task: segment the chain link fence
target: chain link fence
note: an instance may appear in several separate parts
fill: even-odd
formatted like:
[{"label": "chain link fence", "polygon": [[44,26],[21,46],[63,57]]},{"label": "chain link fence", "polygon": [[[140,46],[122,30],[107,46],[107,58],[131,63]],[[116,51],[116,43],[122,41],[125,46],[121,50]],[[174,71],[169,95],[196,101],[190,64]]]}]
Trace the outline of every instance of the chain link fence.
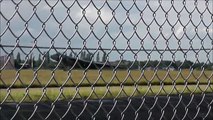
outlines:
[{"label": "chain link fence", "polygon": [[171,119],[175,120],[178,119],[213,119],[213,22],[213,2],[210,0],[0,0],[0,19],[1,23],[0,28],[0,118],[5,120],[14,119],[30,119],[34,120],[41,119],[66,119],[87,120],[91,119],[95,120],[112,120]]}]

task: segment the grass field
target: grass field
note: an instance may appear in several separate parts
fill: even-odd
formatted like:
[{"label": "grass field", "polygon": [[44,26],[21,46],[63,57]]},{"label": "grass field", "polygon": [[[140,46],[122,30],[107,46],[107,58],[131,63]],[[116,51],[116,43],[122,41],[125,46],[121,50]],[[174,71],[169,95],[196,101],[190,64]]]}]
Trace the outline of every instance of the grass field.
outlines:
[{"label": "grass field", "polygon": [[73,87],[66,87],[62,89],[60,88],[49,88],[43,89],[37,88],[23,89],[17,88],[9,90],[3,89],[1,91],[0,98],[0,102],[4,101],[5,102],[21,102],[19,101],[27,102],[44,101],[66,100],[68,101],[72,99],[97,99],[118,98],[116,99],[133,96],[131,97],[137,97],[153,95],[166,95],[171,94],[169,95],[182,94],[193,94],[208,93],[212,93],[213,91],[213,85],[207,86],[209,85],[198,85],[200,86],[192,85],[185,86],[183,85],[178,85],[174,87],[173,85],[169,85],[163,86],[155,85],[150,87],[146,86],[128,86],[120,87],[116,86],[110,87],[107,90],[107,87],[81,87],[77,88]]},{"label": "grass field", "polygon": [[104,86],[107,84],[110,86],[120,86],[121,82],[124,85],[128,85],[130,86],[135,84],[140,85],[147,85],[148,83],[154,85],[160,85],[160,83],[167,85],[173,85],[174,83],[177,85],[184,85],[186,81],[189,84],[197,84],[199,80],[199,84],[208,84],[209,82],[213,82],[213,71],[201,71],[195,70],[192,72],[188,70],[176,71],[171,71],[169,72],[161,70],[157,71],[158,72],[152,71],[143,71],[133,70],[129,72],[125,70],[119,70],[115,72],[108,70],[104,70],[100,71],[96,70],[89,70],[86,72],[82,70],[75,70],[69,71],[57,70],[53,72],[50,70],[40,70],[36,72],[32,70],[22,70],[18,72],[14,70],[4,70],[0,72],[0,88],[9,88],[7,87],[15,88],[38,87],[59,87],[63,85],[64,87],[83,86],[91,86],[92,84],[95,86]]},{"label": "grass field", "polygon": [[[196,70],[192,72],[188,70],[176,71],[171,71],[169,72],[161,70],[157,71],[143,71],[133,70],[129,72],[124,70],[120,70],[115,72],[108,70],[104,70],[100,71],[96,70],[90,70],[86,72],[82,70],[65,71],[61,70],[57,70],[53,72],[50,70],[40,70],[36,72],[32,70],[22,70],[18,72],[14,70],[4,70],[0,72],[0,101],[7,102],[18,102],[22,101],[27,102],[34,102],[39,100],[44,101],[64,100],[77,99],[88,99],[111,98],[119,98],[132,96],[155,95],[164,95],[182,93],[182,94],[189,93],[197,94],[198,93],[213,93],[213,71],[200,71]],[[6,89],[9,87],[11,89]]]}]

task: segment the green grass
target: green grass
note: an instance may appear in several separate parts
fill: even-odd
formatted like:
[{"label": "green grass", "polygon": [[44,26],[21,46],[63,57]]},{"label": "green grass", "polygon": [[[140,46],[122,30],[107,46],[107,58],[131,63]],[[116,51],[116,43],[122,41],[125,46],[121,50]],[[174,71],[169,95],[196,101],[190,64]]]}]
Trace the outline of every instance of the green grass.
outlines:
[{"label": "green grass", "polygon": [[[57,70],[53,72],[50,70],[41,70],[37,71],[29,70],[22,70],[18,72],[14,70],[2,70],[0,73],[0,102],[26,102],[47,101],[63,100],[80,99],[101,99],[114,98],[118,99],[123,97],[151,95],[185,94],[213,93],[213,71],[200,71],[196,70],[192,71],[188,70],[176,71],[166,71],[160,70],[156,72],[154,71],[145,71],[133,70],[129,72],[124,70],[119,70],[115,72],[108,70],[104,70],[100,71],[96,70],[89,70],[86,72],[82,70],[75,70],[69,71]],[[59,89],[62,87],[64,89]],[[151,87],[147,86],[151,85]]]},{"label": "green grass", "polygon": [[147,86],[125,86],[121,87],[115,86],[111,87],[110,86],[108,91],[106,87],[93,87],[95,88],[87,87],[82,87],[78,88],[72,87],[66,87],[62,89],[58,88],[48,88],[44,89],[38,88],[31,88],[27,90],[22,88],[15,88],[10,90],[2,89],[0,91],[0,101],[7,102],[35,102],[40,100],[43,101],[47,101],[64,100],[68,101],[72,99],[98,99],[103,98],[101,99],[114,98],[118,99],[120,98],[133,96],[131,97],[140,97],[145,95],[149,96],[150,95],[166,95],[171,94],[169,95],[178,94],[191,94],[198,94],[203,92],[208,93],[212,93],[213,91],[213,85],[207,86],[209,85],[199,85],[199,87],[195,85],[190,85],[186,86],[180,85],[175,86],[175,90],[172,85],[167,85],[162,87],[157,85],[149,87]]},{"label": "green grass", "polygon": [[145,71],[133,70],[129,72],[125,70],[119,70],[115,72],[108,70],[102,70],[101,72],[97,70],[88,70],[86,73],[82,70],[75,70],[69,71],[57,70],[53,72],[50,70],[41,70],[37,71],[29,70],[22,70],[18,72],[14,70],[2,70],[0,73],[0,88],[15,88],[38,87],[59,87],[63,85],[65,87],[83,86],[88,87],[92,84],[95,86],[104,86],[107,84],[111,86],[120,86],[121,82],[124,85],[128,85],[130,86],[135,84],[140,85],[147,85],[148,83],[154,85],[160,85],[162,81],[166,85],[173,85],[174,83],[178,85],[184,85],[186,81],[189,84],[197,84],[198,80],[200,84],[206,84],[211,83],[212,85],[213,79],[213,71],[203,71],[195,70],[191,72],[190,70],[174,71],[167,72],[167,71],[160,70],[156,72],[154,71]]}]

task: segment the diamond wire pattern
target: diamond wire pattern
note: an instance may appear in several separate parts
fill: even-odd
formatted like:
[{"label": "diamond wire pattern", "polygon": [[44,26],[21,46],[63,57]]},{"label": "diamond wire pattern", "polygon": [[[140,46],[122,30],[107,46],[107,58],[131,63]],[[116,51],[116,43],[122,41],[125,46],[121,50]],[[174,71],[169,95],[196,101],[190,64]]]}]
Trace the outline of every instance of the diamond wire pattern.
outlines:
[{"label": "diamond wire pattern", "polygon": [[[101,1],[95,0],[81,1],[73,0],[69,1],[65,0],[10,0],[0,0],[1,8],[0,16],[1,16],[0,52],[1,56],[5,55],[4,60],[1,60],[0,72],[1,90],[7,93],[1,98],[0,111],[5,109],[3,106],[9,102],[16,103],[14,112],[8,119],[17,119],[18,114],[21,119],[51,119],[52,115],[56,119],[66,119],[67,115],[72,114],[74,120],[83,119],[86,113],[92,119],[99,119],[98,116],[102,115],[103,119],[114,119],[114,112],[118,111],[118,119],[127,119],[129,114],[133,114],[134,118],[130,119],[141,119],[141,115],[146,114],[147,119],[152,119],[156,112],[155,108],[159,109],[160,115],[158,119],[169,119],[164,115],[168,114],[167,106],[171,107],[170,119],[199,119],[198,115],[202,109],[201,107],[204,103],[208,108],[202,117],[205,119],[212,115],[212,104],[213,100],[205,101],[207,89],[213,92],[212,84],[213,72],[206,73],[206,65],[213,65],[213,49],[213,18],[212,1],[208,0],[203,1],[193,0],[143,0],[137,0]],[[13,72],[14,77],[9,85],[5,80],[4,74],[14,57],[19,51],[24,59],[21,66]],[[40,75],[43,70],[48,63],[48,56],[53,53],[61,53],[56,65],[49,70],[49,77],[45,85]],[[64,61],[63,56],[69,53],[72,54],[76,60],[71,67],[65,69],[66,74],[62,83],[58,80],[57,75]],[[39,55],[41,59],[40,64],[29,73],[32,76],[29,84],[26,84],[23,77],[23,72],[31,60],[33,56]],[[99,53],[103,54],[102,67],[94,66],[97,70],[94,83],[89,76],[90,68],[95,60]],[[27,116],[19,115],[27,99],[33,103],[32,110]],[[88,66],[80,65],[81,57],[85,52],[91,54]],[[40,104],[44,99],[49,102],[49,109],[44,113],[41,112]],[[82,70],[81,77],[77,83],[73,77],[76,73],[75,66],[79,66]],[[13,93],[17,89],[21,89],[25,92],[21,99],[17,101]],[[39,98],[35,102],[33,97],[30,93],[37,88],[41,93]],[[111,75],[109,80],[105,78],[105,71],[104,66],[112,64],[109,70]],[[188,69],[188,74],[184,75],[184,63],[190,60],[193,60]],[[72,86],[73,97],[66,96],[65,89]],[[105,90],[103,97],[99,95],[98,89],[100,82]],[[54,100],[50,97],[48,92],[53,89],[58,92]],[[156,63],[151,66],[151,77],[146,74],[151,62],[157,58]],[[85,85],[90,89],[86,98],[81,91]],[[196,90],[201,91],[201,99],[195,104]],[[112,104],[110,108],[105,106],[107,96],[112,97],[111,102]],[[161,73],[161,66],[168,57],[169,62],[164,69],[165,73]],[[195,67],[196,63],[202,63],[199,76],[197,75]],[[182,62],[175,68],[177,72],[174,75],[172,71],[173,64],[181,60]],[[60,111],[56,108],[60,106],[61,99],[65,100],[61,106],[67,107],[65,111]],[[184,79],[183,89],[179,90],[178,79]],[[196,105],[196,114],[190,115],[192,105]],[[168,79],[172,82],[170,91],[166,89]],[[195,89],[190,88],[190,80],[192,77],[194,81]],[[142,95],[141,91],[141,82],[146,82],[142,86],[147,88]],[[113,95],[113,85],[117,85],[118,93]],[[138,107],[134,101],[134,97],[139,94],[139,96]],[[183,107],[184,115],[178,115],[179,107]],[[172,103],[174,92],[177,92],[177,101]],[[187,91],[189,94],[189,100],[185,102],[184,95]],[[146,104],[150,94],[154,96],[150,98],[153,104]],[[128,66],[125,63],[126,57],[132,61]],[[156,80],[160,86],[156,93],[155,84]],[[137,79],[135,76],[134,71],[141,72]],[[113,58],[117,58],[116,65],[111,62]],[[131,93],[125,88],[134,87]],[[145,60],[145,64],[140,65],[141,58]],[[74,104],[79,104],[79,110],[74,110],[76,106]],[[139,64],[137,70],[133,68],[135,64]],[[199,80],[205,78],[205,85]],[[93,98],[97,99],[97,103],[91,102]],[[122,106],[121,98],[126,98]],[[164,92],[163,106],[161,96]],[[123,70],[118,67],[124,65]],[[76,100],[83,100],[83,102],[76,102]],[[120,72],[125,71],[121,77]],[[21,88],[16,88],[18,83]],[[141,114],[141,109],[146,110]],[[128,85],[129,80],[132,84]]]}]

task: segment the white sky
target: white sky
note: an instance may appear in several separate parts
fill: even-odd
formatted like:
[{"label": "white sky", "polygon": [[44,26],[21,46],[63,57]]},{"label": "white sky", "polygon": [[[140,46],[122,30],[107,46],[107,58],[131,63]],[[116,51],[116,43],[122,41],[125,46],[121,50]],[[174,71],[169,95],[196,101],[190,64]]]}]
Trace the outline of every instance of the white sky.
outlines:
[{"label": "white sky", "polygon": [[[135,5],[131,0],[126,0],[122,1],[122,5],[117,0],[110,0],[107,2],[99,0],[94,0],[94,2],[89,4],[89,1],[80,0],[78,3],[73,1],[64,0],[63,2],[51,0],[47,3],[42,0],[38,2],[34,0],[29,1],[25,0],[19,3],[19,0],[13,0],[18,3],[14,3],[9,0],[3,0],[1,3],[1,11],[4,17],[0,16],[1,22],[1,38],[0,43],[4,45],[13,45],[17,44],[27,46],[31,46],[35,45],[45,47],[50,47],[51,44],[57,47],[62,47],[66,48],[68,46],[75,48],[83,48],[83,46],[94,49],[99,47],[99,44],[102,48],[111,49],[117,48],[120,49],[125,49],[129,47],[133,49],[164,49],[168,48],[173,49],[188,49],[192,48],[197,49],[201,49],[202,47],[212,49],[213,31],[213,24],[212,20],[213,8],[212,1],[209,0],[207,8],[206,6],[206,2],[202,0],[198,0],[197,5],[195,4],[193,0],[188,0],[184,3],[180,0],[175,0],[173,6],[169,0],[162,0],[161,6],[159,9],[159,2],[155,0],[148,1],[149,7],[144,0],[137,0]],[[162,58],[166,60],[171,60],[173,59],[172,55],[175,55],[175,60],[181,60],[185,59],[193,61],[197,60],[202,61],[207,61],[207,55],[212,56],[212,50],[203,51],[196,52],[190,51],[188,53],[180,52],[168,52],[154,52],[148,51],[150,56],[144,51],[140,51],[137,55],[139,60],[145,60],[149,57],[154,60],[158,60]],[[122,51],[124,59],[133,60],[134,54],[139,51],[132,51],[124,52]],[[117,51],[113,51],[109,53],[110,60],[120,59],[120,55]],[[38,54],[38,50],[34,49],[32,54],[36,55]],[[6,48],[7,52],[11,52],[12,48]],[[30,49],[25,49],[27,55]],[[16,53],[21,50],[15,49]],[[201,12],[204,16],[199,16]],[[5,54],[2,50],[0,54]],[[17,9],[16,4],[20,4],[19,5]],[[50,51],[54,53],[55,49]],[[126,13],[128,9],[130,13]],[[154,10],[156,14],[152,14]],[[91,34],[91,29],[94,32]],[[177,13],[177,12],[179,12],[179,18]],[[53,8],[51,13],[51,7]],[[183,4],[185,4],[185,9]],[[160,31],[160,26],[162,27]],[[87,39],[85,44],[85,39]],[[187,57],[184,56],[185,53]]]}]

